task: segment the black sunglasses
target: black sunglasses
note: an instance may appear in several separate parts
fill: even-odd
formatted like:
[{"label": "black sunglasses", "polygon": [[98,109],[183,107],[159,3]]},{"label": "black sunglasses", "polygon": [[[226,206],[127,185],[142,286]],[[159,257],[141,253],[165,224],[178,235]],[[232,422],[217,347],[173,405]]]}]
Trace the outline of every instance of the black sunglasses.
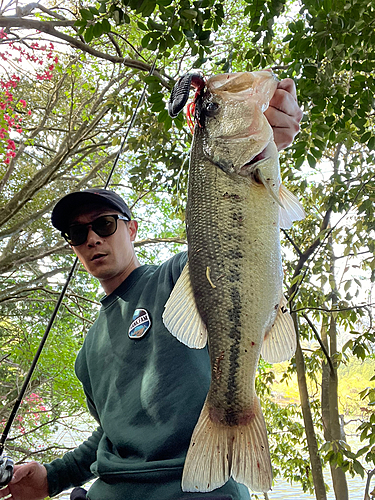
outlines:
[{"label": "black sunglasses", "polygon": [[117,229],[117,220],[129,221],[130,219],[121,215],[115,214],[113,215],[106,215],[98,217],[90,223],[86,224],[73,224],[65,231],[61,232],[61,234],[68,243],[72,246],[78,246],[86,242],[90,226],[95,233],[101,237],[106,237],[115,233]]}]

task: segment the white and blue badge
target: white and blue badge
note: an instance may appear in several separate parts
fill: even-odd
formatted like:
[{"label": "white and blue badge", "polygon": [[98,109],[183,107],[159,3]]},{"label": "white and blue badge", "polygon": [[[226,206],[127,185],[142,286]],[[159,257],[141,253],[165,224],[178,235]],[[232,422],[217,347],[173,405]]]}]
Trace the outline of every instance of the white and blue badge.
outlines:
[{"label": "white and blue badge", "polygon": [[144,309],[136,309],[134,312],[132,322],[129,328],[128,336],[132,339],[138,339],[144,337],[147,332],[151,326],[151,320],[148,312]]}]

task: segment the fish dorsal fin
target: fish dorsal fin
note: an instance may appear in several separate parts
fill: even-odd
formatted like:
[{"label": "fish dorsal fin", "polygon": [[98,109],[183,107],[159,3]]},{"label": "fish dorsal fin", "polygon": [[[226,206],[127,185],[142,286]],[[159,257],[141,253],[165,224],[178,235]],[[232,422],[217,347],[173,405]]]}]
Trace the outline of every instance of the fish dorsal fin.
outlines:
[{"label": "fish dorsal fin", "polygon": [[295,352],[297,343],[295,330],[292,318],[287,308],[287,302],[284,296],[282,296],[274,323],[271,328],[266,334],[262,345],[261,354],[265,361],[271,363],[275,363],[285,361],[291,358]]},{"label": "fish dorsal fin", "polygon": [[190,280],[188,262],[184,268],[171,293],[165,305],[165,309],[162,317],[164,324],[169,331],[173,335],[180,341],[189,347],[199,349],[204,348],[207,342],[207,331],[205,326],[197,309]]},{"label": "fish dorsal fin", "polygon": [[304,219],[306,215],[302,205],[294,194],[289,191],[282,183],[279,190],[279,197],[282,207],[280,207],[279,220],[280,228],[285,229],[290,229],[292,225],[293,221],[300,220]]}]

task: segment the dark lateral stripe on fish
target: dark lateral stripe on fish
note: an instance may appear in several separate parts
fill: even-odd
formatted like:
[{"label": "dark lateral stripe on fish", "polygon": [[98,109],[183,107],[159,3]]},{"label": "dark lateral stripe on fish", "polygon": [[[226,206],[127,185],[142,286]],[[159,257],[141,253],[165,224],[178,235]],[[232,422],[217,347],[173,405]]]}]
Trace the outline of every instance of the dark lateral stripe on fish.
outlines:
[{"label": "dark lateral stripe on fish", "polygon": [[[241,303],[241,297],[237,288],[233,287],[231,290],[231,299],[233,307],[228,311],[229,315],[229,320],[232,325],[229,331],[229,336],[235,341],[231,346],[229,354],[229,370],[227,384],[226,400],[229,407],[236,408],[238,405],[237,397],[238,391],[238,385],[237,380],[239,368],[239,361],[241,334],[241,312],[242,308]],[[238,420],[235,412],[229,409],[225,413],[226,424],[231,426],[234,425],[238,425]]]}]

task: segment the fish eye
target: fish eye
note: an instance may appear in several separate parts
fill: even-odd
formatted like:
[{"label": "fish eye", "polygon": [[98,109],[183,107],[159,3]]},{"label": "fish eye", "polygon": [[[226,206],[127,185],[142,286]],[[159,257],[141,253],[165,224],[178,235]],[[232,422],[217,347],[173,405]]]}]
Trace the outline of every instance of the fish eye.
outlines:
[{"label": "fish eye", "polygon": [[215,102],[211,101],[207,103],[204,109],[205,116],[212,117],[218,114],[219,108],[219,104]]}]

